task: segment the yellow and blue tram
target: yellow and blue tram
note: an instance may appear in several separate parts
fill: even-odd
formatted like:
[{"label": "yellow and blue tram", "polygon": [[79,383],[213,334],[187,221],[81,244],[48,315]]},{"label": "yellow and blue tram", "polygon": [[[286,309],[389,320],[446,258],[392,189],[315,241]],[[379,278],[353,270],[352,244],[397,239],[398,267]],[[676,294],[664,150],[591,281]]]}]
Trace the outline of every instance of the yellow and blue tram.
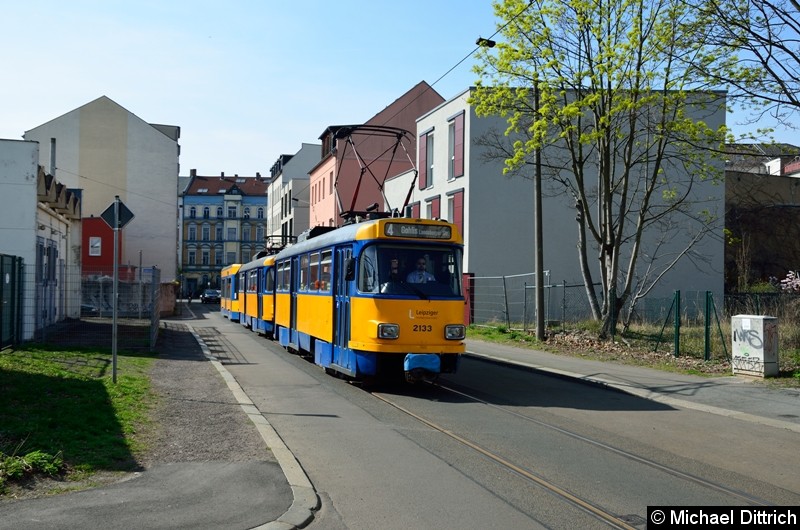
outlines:
[{"label": "yellow and blue tram", "polygon": [[275,284],[274,336],[285,348],[313,356],[314,362],[328,371],[359,379],[405,372],[408,381],[456,371],[459,357],[465,348],[464,301],[462,286],[462,240],[455,226],[444,221],[401,218],[382,218],[351,224],[309,238],[284,249],[274,256]]},{"label": "yellow and blue tram", "polygon": [[232,264],[223,268],[220,275],[221,279],[220,313],[224,316],[232,321],[239,321],[240,317],[240,306],[238,297],[237,274],[242,264]]},{"label": "yellow and blue tram", "polygon": [[462,264],[463,244],[455,226],[444,221],[400,218],[382,218],[333,228],[319,227],[312,229],[305,239],[274,254],[261,253],[248,263],[223,268],[222,312],[232,320],[275,339],[288,350],[309,356],[327,371],[356,379],[366,379],[403,374],[411,381],[456,371],[459,357],[465,348],[464,301],[462,286]]},{"label": "yellow and blue tram", "polygon": [[253,260],[239,268],[237,275],[238,298],[241,315],[239,320],[242,325],[262,334],[272,336],[274,327],[275,299],[274,281],[275,277],[275,256],[262,251]]}]

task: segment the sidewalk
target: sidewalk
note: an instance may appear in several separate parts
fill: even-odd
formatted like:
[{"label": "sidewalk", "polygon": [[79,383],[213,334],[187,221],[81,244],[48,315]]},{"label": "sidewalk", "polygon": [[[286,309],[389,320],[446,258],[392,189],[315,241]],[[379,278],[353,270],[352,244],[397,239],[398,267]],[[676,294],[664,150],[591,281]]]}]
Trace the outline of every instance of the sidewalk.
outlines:
[{"label": "sidewalk", "polygon": [[697,410],[800,433],[800,390],[771,388],[762,382],[743,376],[707,377],[688,375],[641,367],[595,361],[467,339],[467,355],[494,362],[514,364],[522,367],[612,388],[643,398],[673,406]]},{"label": "sidewalk", "polygon": [[[142,473],[138,477],[106,487],[52,497],[0,504],[0,528],[57,528],[99,526],[122,529],[147,527],[158,528],[217,528],[211,518],[197,519],[204,513],[213,513],[213,520],[229,521],[228,527],[257,528],[276,530],[300,528],[312,522],[319,503],[316,491],[292,452],[219,359],[234,357],[236,348],[222,332],[213,352],[192,326],[198,323],[185,318],[184,322],[202,350],[202,354],[195,348],[197,359],[210,361],[233,396],[234,400],[250,419],[277,460],[276,473],[267,465],[254,469],[242,464],[218,462],[171,464]],[[703,377],[679,374],[646,368],[599,362],[468,339],[466,355],[490,362],[516,365],[523,368],[603,386],[676,407],[687,408],[800,433],[800,390],[770,388],[762,383],[742,377]],[[260,524],[242,524],[243,508],[253,508],[254,502],[257,507]],[[227,344],[232,351],[230,355],[216,351]]]}]

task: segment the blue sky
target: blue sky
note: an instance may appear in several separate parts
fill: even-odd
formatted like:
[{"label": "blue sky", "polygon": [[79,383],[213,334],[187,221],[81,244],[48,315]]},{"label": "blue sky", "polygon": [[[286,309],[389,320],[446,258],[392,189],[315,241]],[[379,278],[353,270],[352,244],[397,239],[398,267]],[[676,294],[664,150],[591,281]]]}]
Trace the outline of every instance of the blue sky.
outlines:
[{"label": "blue sky", "polygon": [[303,142],[314,143],[327,125],[364,122],[423,79],[447,100],[476,82],[471,69],[476,37],[493,35],[497,27],[490,0],[414,0],[274,1],[90,0],[5,2],[0,19],[0,46],[3,51],[3,81],[0,85],[0,138],[19,140],[24,132],[105,95],[145,121],[181,126],[181,175],[195,167],[201,175],[267,173],[280,154],[295,154]]}]

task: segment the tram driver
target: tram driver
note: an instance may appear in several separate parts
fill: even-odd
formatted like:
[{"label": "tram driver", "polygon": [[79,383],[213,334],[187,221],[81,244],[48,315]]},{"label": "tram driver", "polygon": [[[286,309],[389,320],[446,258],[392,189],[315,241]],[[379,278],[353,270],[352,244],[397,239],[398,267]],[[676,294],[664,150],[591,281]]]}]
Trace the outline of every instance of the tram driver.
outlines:
[{"label": "tram driver", "polygon": [[426,257],[419,257],[416,262],[416,269],[409,273],[406,279],[407,283],[419,283],[436,282],[436,277],[426,270],[427,262]]}]

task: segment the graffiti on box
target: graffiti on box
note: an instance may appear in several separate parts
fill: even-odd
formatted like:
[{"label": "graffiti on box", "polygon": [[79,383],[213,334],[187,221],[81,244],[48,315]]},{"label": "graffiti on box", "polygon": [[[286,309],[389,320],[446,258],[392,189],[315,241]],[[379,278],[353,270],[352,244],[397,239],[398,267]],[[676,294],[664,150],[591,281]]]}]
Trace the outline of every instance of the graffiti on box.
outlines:
[{"label": "graffiti on box", "polygon": [[732,363],[734,371],[753,372],[764,372],[765,363],[774,362],[778,344],[777,325],[777,320],[771,319],[763,321],[763,337],[760,326],[753,327],[750,318],[743,318],[734,322],[732,329],[732,336],[733,348]]}]

